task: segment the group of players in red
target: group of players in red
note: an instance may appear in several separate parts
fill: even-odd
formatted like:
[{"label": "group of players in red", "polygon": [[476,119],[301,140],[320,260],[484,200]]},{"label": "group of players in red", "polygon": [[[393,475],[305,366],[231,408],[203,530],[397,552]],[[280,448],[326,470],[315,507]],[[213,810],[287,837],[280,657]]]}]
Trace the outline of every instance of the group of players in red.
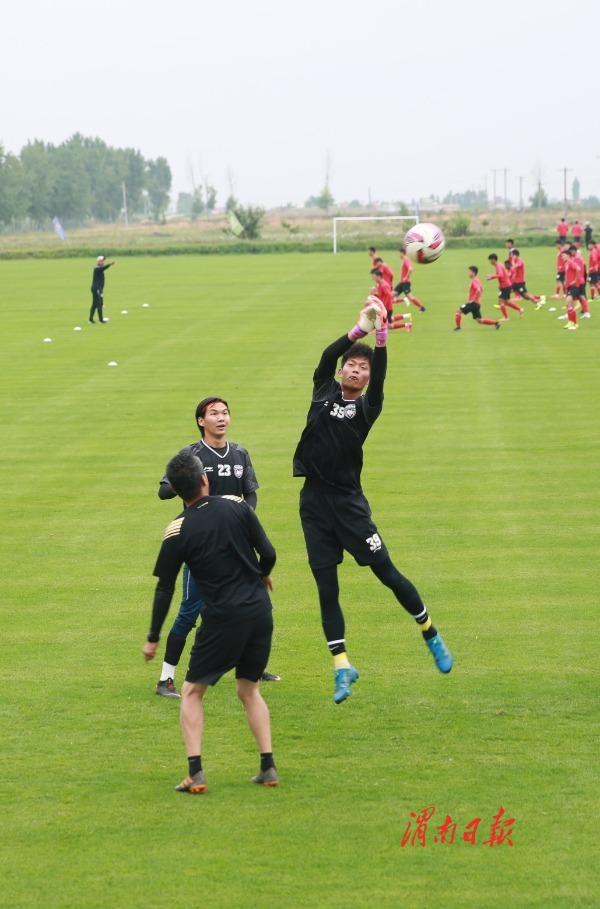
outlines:
[{"label": "group of players in red", "polygon": [[600,294],[600,246],[590,237],[587,247],[589,254],[587,268],[579,244],[569,244],[567,240],[560,239],[556,241],[557,252],[556,265],[556,291],[552,298],[565,300],[566,314],[559,316],[559,320],[566,320],[565,328],[572,330],[578,327],[578,318],[590,318],[589,302],[586,293],[586,284],[590,283],[590,298],[593,299]]},{"label": "group of players in red", "polygon": [[[525,278],[525,263],[510,237],[506,242],[508,258],[502,264],[494,252],[487,257],[494,272],[486,276],[487,281],[498,280],[498,303],[494,306],[501,311],[501,318],[495,319],[483,318],[481,312],[482,283],[478,276],[478,268],[474,264],[468,268],[469,279],[468,302],[455,310],[455,331],[460,331],[463,316],[470,314],[479,324],[492,326],[497,330],[503,322],[509,321],[509,308],[517,311],[520,319],[525,311],[521,301],[530,301],[538,311],[546,302],[546,296],[528,293]],[[600,244],[596,244],[591,238],[588,243],[589,261],[586,267],[577,237],[573,245],[562,238],[556,242],[557,250],[556,294],[551,295],[553,299],[565,298],[566,313],[558,318],[566,321],[565,328],[572,330],[578,328],[578,313],[581,318],[590,318],[589,304],[586,294],[586,285],[589,280],[591,299],[600,294]],[[401,268],[398,283],[394,286],[393,271],[377,253],[375,247],[367,248],[373,264],[370,273],[377,283],[369,291],[383,302],[387,311],[389,328],[412,331],[412,316],[409,312],[394,316],[394,305],[402,301],[408,306],[415,305],[420,313],[425,312],[425,307],[412,293],[411,276],[413,265],[403,245],[400,250]]]},{"label": "group of players in red", "polygon": [[375,247],[369,247],[368,252],[371,258],[372,266],[370,273],[376,283],[369,292],[377,297],[385,304],[389,329],[403,329],[409,333],[412,329],[412,316],[410,312],[394,316],[394,305],[403,300],[407,307],[411,304],[417,307],[419,313],[425,313],[425,307],[412,293],[411,275],[414,266],[406,253],[405,247],[401,245],[399,252],[401,263],[399,278],[395,286],[393,272],[377,253]]}]

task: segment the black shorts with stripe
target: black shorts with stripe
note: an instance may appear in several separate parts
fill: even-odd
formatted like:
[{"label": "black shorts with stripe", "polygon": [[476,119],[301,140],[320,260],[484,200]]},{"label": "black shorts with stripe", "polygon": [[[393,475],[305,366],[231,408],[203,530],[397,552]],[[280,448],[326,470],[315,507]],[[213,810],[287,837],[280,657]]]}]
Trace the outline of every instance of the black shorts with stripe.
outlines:
[{"label": "black shorts with stripe", "polygon": [[388,552],[371,517],[371,511],[367,500],[363,494],[344,491],[313,480],[307,479],[300,493],[300,515],[310,566],[317,569],[339,564],[343,561],[344,551],[348,552],[360,566],[381,564],[388,556]]},{"label": "black shorts with stripe", "polygon": [[477,320],[477,319],[481,318],[481,307],[479,303],[473,302],[469,302],[461,306],[460,307],[460,311],[464,314],[472,314],[473,319]]}]

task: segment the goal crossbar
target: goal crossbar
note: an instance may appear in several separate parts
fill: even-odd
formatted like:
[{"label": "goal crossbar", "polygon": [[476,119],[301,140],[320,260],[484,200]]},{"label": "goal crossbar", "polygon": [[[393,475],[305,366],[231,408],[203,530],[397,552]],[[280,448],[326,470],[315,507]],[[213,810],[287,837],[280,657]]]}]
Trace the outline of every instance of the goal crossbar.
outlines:
[{"label": "goal crossbar", "polygon": [[393,216],[353,216],[333,217],[333,253],[337,254],[337,230],[338,222],[375,221],[409,221],[415,224],[419,222],[418,216],[414,215]]}]

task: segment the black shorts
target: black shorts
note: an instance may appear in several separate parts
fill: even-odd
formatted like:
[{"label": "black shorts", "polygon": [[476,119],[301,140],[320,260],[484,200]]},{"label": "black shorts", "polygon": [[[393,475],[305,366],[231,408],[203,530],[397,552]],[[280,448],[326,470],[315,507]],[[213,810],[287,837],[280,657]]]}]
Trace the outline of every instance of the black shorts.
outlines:
[{"label": "black shorts", "polygon": [[460,309],[463,314],[471,313],[474,320],[481,318],[481,308],[479,303],[469,302],[461,306]]},{"label": "black shorts", "polygon": [[402,295],[400,294],[406,295],[411,293],[411,282],[401,282],[403,283],[398,283],[394,289],[397,295]]},{"label": "black shorts", "polygon": [[328,487],[324,484],[313,483],[308,479],[300,493],[300,515],[310,566],[317,569],[339,564],[343,561],[344,551],[349,552],[360,566],[381,564],[388,556],[388,552],[371,518],[371,512],[368,502],[362,493],[350,493]]},{"label": "black shorts", "polygon": [[574,299],[578,299],[580,295],[580,286],[576,285],[572,285],[566,288],[566,295]]},{"label": "black shorts", "polygon": [[247,621],[235,624],[225,623],[208,623],[202,622],[196,633],[195,641],[190,654],[190,659],[186,676],[187,682],[214,685],[226,673],[235,667],[235,677],[257,682],[266,668],[270,654],[273,628],[272,612],[270,611]]},{"label": "black shorts", "polygon": [[517,284],[513,284],[512,287],[513,292],[523,295],[527,293],[527,289],[525,283],[521,283]]},{"label": "black shorts", "polygon": [[589,283],[591,284],[597,284],[600,277],[600,272],[590,272],[589,275]]},{"label": "black shorts", "polygon": [[587,282],[580,285],[579,286],[579,296],[584,297],[586,296],[586,286]]},{"label": "black shorts", "polygon": [[508,301],[510,298],[512,290],[512,287],[508,287],[504,288],[500,288],[498,295],[499,299]]},{"label": "black shorts", "polygon": [[565,274],[565,272],[563,271],[561,272],[557,272],[556,279],[557,281],[564,282]]}]

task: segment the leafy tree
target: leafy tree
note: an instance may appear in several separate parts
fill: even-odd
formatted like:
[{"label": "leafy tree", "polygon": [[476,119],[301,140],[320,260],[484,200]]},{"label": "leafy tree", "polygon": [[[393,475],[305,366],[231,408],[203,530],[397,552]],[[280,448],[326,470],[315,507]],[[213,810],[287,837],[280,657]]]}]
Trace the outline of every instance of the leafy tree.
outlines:
[{"label": "leafy tree", "polygon": [[449,236],[456,237],[463,237],[468,235],[470,230],[470,218],[462,212],[458,212],[446,223],[446,231]]},{"label": "leafy tree", "polygon": [[176,207],[176,213],[179,215],[189,216],[191,214],[193,201],[193,196],[191,193],[179,192]]},{"label": "leafy tree", "polygon": [[216,188],[214,186],[207,184],[206,189],[206,209],[210,212],[212,212],[216,206],[217,194]]},{"label": "leafy tree", "polygon": [[29,190],[29,201],[27,209],[27,214],[34,222],[41,223],[51,216],[49,213],[52,207],[52,201],[57,175],[57,165],[54,146],[45,144],[39,140],[34,140],[21,150],[20,157]]},{"label": "leafy tree", "polygon": [[546,193],[540,183],[536,191],[529,199],[532,207],[546,207],[548,204],[548,197]]},{"label": "leafy tree", "polygon": [[244,228],[244,236],[248,239],[257,239],[260,235],[260,229],[262,220],[265,214],[265,210],[259,207],[244,207],[238,204],[232,210]]},{"label": "leafy tree", "polygon": [[17,221],[25,217],[29,199],[26,177],[20,159],[10,153],[6,153],[2,145],[0,143],[0,222],[7,225],[14,221]]},{"label": "leafy tree", "polygon": [[226,199],[225,207],[225,211],[235,211],[239,204],[237,199],[232,194]]},{"label": "leafy tree", "polygon": [[150,205],[151,215],[156,220],[163,220],[169,201],[169,191],[171,187],[172,179],[171,171],[167,161],[164,157],[160,157],[153,161],[146,161],[146,171],[145,188],[148,194]]},{"label": "leafy tree", "polygon": [[197,219],[197,217],[206,211],[206,204],[204,200],[202,187],[196,187],[192,199],[191,215],[193,220]]}]

